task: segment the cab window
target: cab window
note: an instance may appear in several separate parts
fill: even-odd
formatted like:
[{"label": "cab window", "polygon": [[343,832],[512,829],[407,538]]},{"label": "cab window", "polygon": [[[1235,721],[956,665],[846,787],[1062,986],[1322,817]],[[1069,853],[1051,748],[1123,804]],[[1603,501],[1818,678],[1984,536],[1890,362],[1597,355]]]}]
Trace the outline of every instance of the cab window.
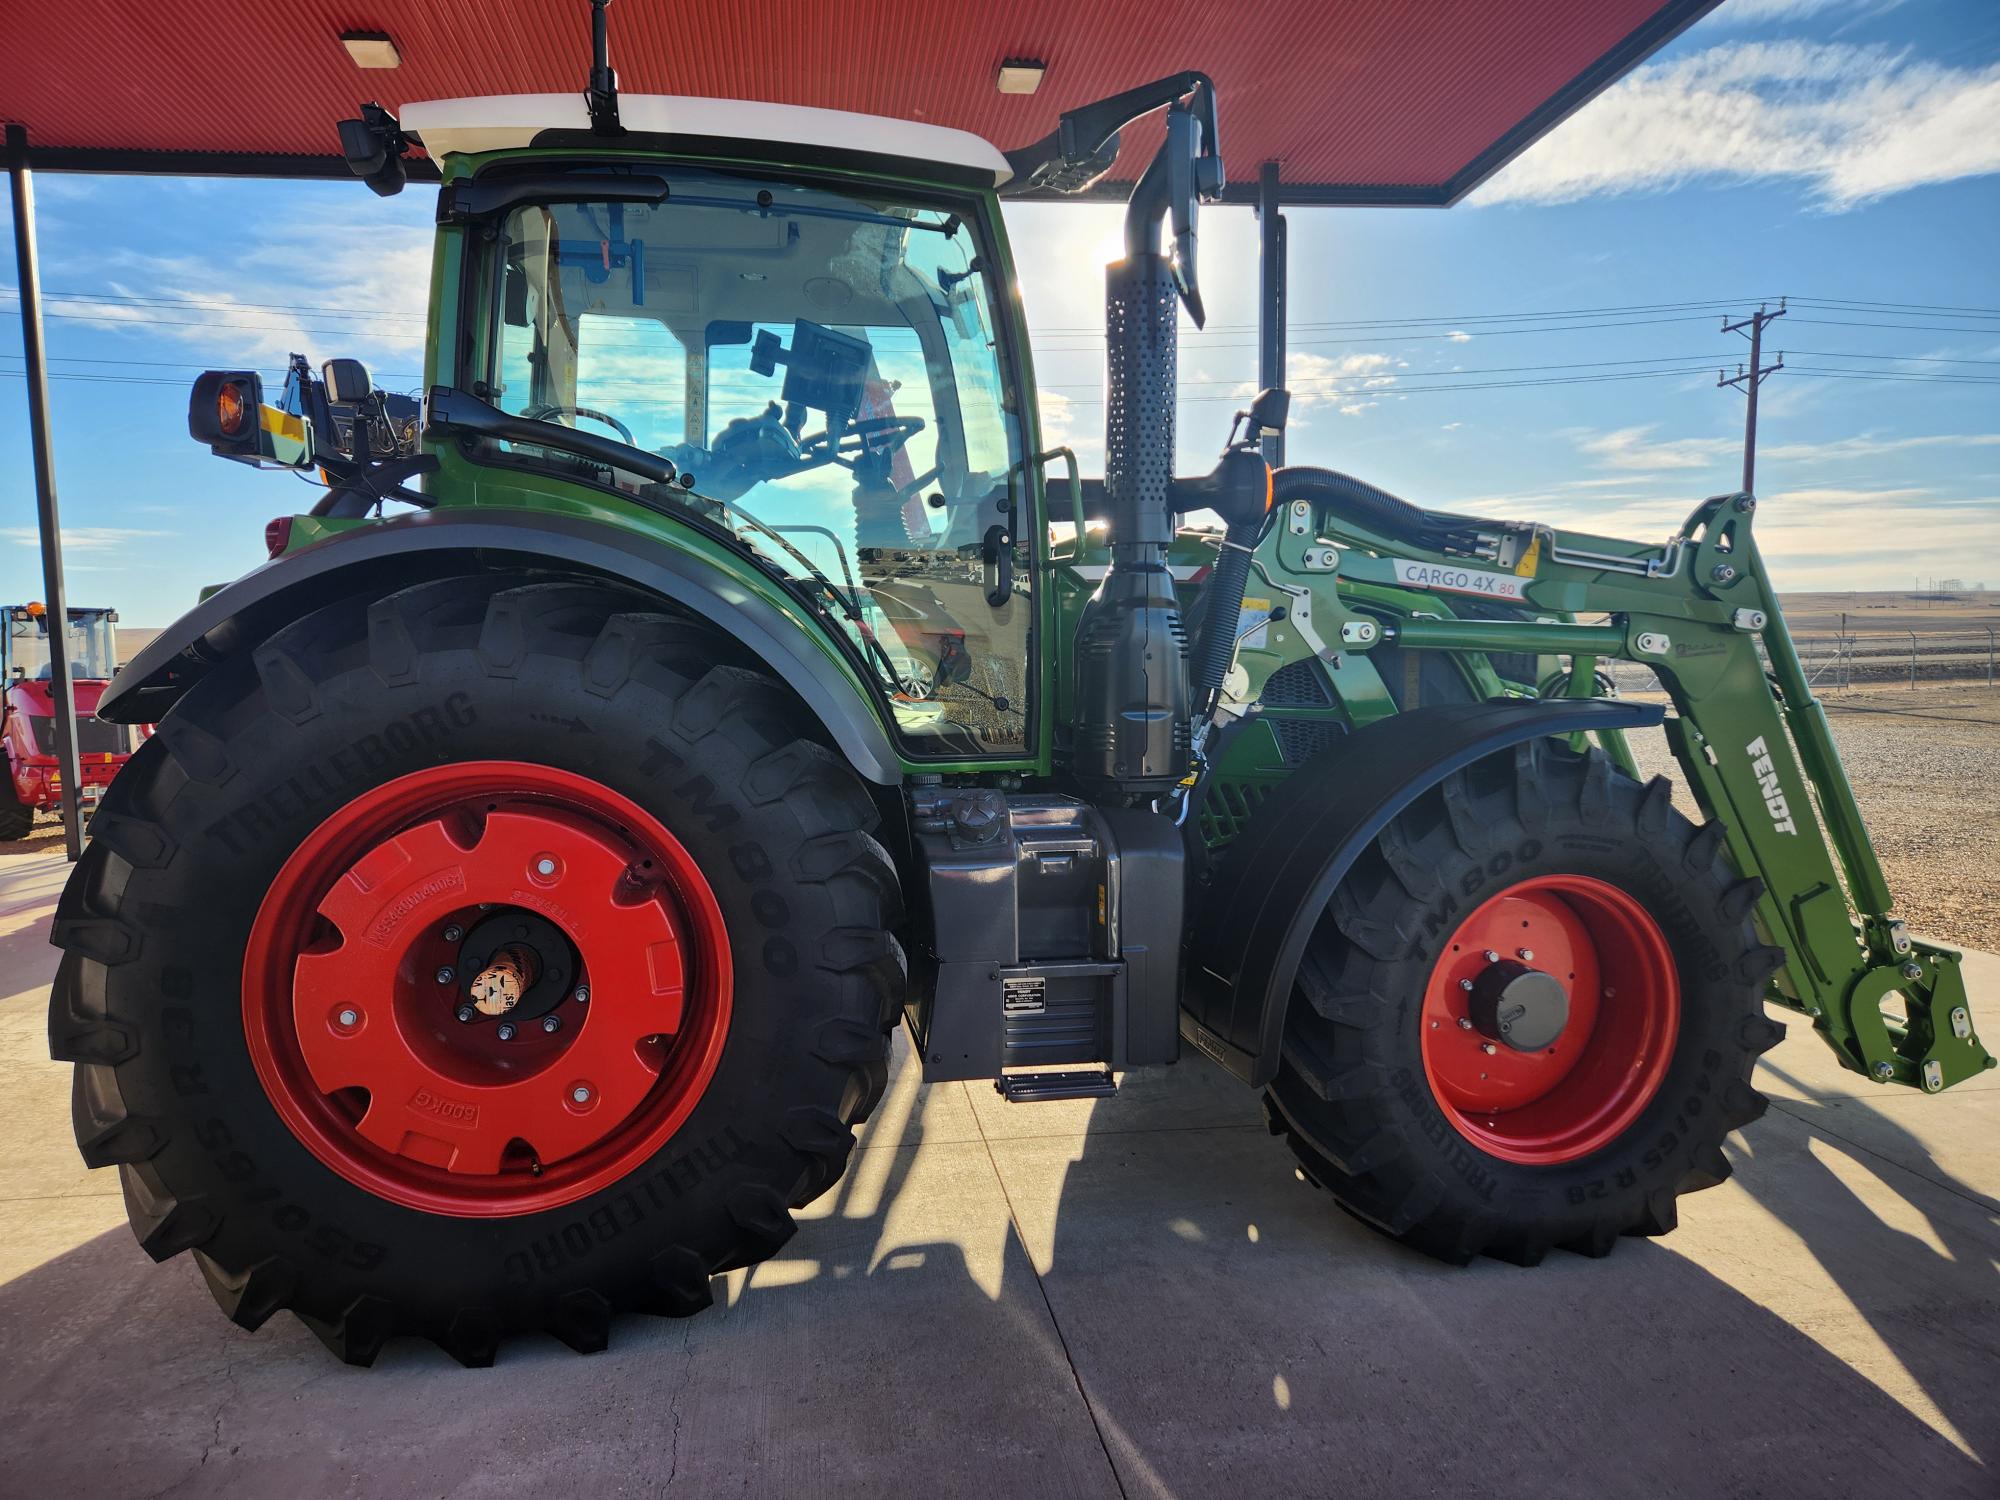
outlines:
[{"label": "cab window", "polygon": [[510,210],[497,237],[486,388],[504,411],[598,433],[671,460],[690,484],[664,485],[524,442],[497,445],[494,457],[522,459],[686,509],[731,532],[822,602],[880,683],[896,725],[917,755],[1020,754],[1028,748],[1030,565],[1014,538],[1033,534],[1019,422],[1009,403],[990,272],[971,221],[944,209],[718,172],[670,170],[666,202],[543,203]]}]

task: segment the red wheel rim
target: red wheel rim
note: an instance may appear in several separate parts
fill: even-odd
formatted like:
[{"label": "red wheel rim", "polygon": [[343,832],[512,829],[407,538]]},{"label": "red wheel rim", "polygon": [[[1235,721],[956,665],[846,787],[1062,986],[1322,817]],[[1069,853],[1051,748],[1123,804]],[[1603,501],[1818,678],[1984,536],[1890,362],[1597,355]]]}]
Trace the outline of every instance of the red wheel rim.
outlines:
[{"label": "red wheel rim", "polygon": [[[1551,1165],[1573,1161],[1602,1149],[1628,1129],[1657,1093],[1670,1065],[1679,1028],[1679,984],[1672,953],[1657,923],[1633,896],[1606,882],[1578,875],[1549,875],[1523,880],[1484,902],[1452,932],[1432,972],[1420,1016],[1422,1059],[1434,1098],[1457,1131],[1486,1153],[1518,1164]],[[1568,999],[1568,1020],[1547,1048],[1524,1052],[1478,1029],[1468,989],[1496,959],[1523,964],[1557,980]]]},{"label": "red wheel rim", "polygon": [[[625,1177],[653,1156],[685,1121],[713,1076],[729,1025],[732,974],[725,923],[711,888],[688,852],[650,813],[598,782],[554,767],[486,760],[431,767],[382,784],[343,806],[312,832],[277,874],[256,915],[244,959],[245,1038],[261,1083],[286,1125],[327,1167],[379,1197],[429,1212],[482,1218],[533,1212],[573,1201]],[[496,914],[543,919],[569,946],[549,971],[566,977],[553,1031],[538,1017],[501,1042],[498,1020],[458,1021],[465,976],[443,977],[467,932]]]}]

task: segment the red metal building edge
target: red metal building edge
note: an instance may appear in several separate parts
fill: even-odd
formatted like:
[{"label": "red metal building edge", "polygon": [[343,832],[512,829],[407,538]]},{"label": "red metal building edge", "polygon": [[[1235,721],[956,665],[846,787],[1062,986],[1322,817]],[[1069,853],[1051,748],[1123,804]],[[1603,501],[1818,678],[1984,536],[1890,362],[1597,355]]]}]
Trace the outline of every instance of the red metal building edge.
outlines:
[{"label": "red metal building edge", "polygon": [[[791,0],[746,0],[733,6],[635,5],[618,16],[613,54],[626,90],[760,99],[893,115],[974,130],[1006,148],[1040,137],[1061,110],[1191,65],[1217,79],[1233,202],[1255,203],[1262,163],[1279,163],[1282,202],[1295,205],[1450,205],[1719,2],[1715,0],[1274,0],[1201,6],[1134,0],[1012,0],[963,11],[941,28],[936,5],[909,0],[840,0],[808,7]],[[333,124],[361,102],[578,89],[587,55],[588,11],[579,3],[521,0],[500,16],[482,0],[443,0],[385,17],[367,7],[313,0],[274,10],[253,0],[209,0],[202,5],[111,0],[82,36],[75,11],[33,6],[11,20],[0,62],[0,116],[28,126],[33,165],[43,170],[313,178],[347,175],[334,149]],[[393,72],[356,69],[338,44],[341,32],[386,28],[405,59]],[[993,79],[1004,57],[1041,59],[1048,77],[1034,96],[1000,96]],[[1126,161],[1144,161],[1150,143],[1142,129],[1127,141]],[[1097,193],[1123,196],[1116,171]]]}]

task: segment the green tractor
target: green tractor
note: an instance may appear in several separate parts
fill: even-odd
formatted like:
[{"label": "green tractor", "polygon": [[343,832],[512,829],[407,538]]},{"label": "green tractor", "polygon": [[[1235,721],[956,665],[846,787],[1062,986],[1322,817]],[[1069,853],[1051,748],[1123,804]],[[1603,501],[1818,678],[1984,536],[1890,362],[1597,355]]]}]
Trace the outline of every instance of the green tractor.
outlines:
[{"label": "green tractor", "polygon": [[[1725,1178],[1724,1137],[1762,1112],[1752,1066],[1782,1034],[1766,1005],[1803,1016],[1850,1070],[1933,1093],[1993,1066],[1970,1023],[1958,955],[1904,933],[1759,557],[1750,494],[1708,498],[1664,546],[1435,512],[1333,471],[1268,463],[1288,398],[1267,390],[1239,416],[1210,475],[1175,476],[1177,316],[1200,318],[1195,214],[1223,188],[1212,85],[1190,72],[1071,113],[1049,139],[1007,154],[955,130],[792,107],[616,94],[600,37],[589,93],[367,109],[341,133],[356,173],[394,192],[415,139],[442,168],[422,410],[376,390],[356,363],[295,364],[275,405],[253,372],[210,371],[193,390],[190,428],[222,456],[324,475],[325,497],[267,530],[271,562],[207,597],[120,673],[98,714],[158,726],[108,792],[56,919],[51,1050],[74,1064],[74,1125],[86,1161],[119,1169],[135,1235],[156,1260],[190,1250],[226,1314],[248,1328],[289,1307],[350,1362],[416,1334],[477,1365],[518,1330],[597,1350],[620,1312],[696,1313],[715,1274],[770,1258],[844,1169],[904,1024],[925,1080],[990,1080],[1011,1101],[1090,1097],[1191,1047],[1263,1095],[1271,1129],[1342,1208],[1432,1257],[1522,1262],[1671,1230],[1678,1196]],[[1129,199],[1124,258],[1107,268],[1106,465],[1100,482],[1044,446],[1002,195],[1087,187],[1114,159],[1122,127],[1163,109],[1165,137]],[[1704,821],[1634,774],[1626,733],[1663,726]],[[1608,696],[1603,662],[1652,667],[1672,708]]]}]

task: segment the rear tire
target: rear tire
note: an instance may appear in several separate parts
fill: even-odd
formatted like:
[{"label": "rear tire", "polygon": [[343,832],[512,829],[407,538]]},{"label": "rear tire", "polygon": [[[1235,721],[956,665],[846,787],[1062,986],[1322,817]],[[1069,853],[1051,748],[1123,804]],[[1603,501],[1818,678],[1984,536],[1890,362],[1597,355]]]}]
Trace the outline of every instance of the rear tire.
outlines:
[{"label": "rear tire", "polygon": [[[75,1064],[74,1127],[87,1162],[119,1167],[134,1235],[156,1260],[190,1250],[226,1315],[248,1328],[289,1307],[344,1360],[367,1365],[392,1334],[429,1336],[466,1364],[489,1364],[505,1334],[544,1329],[581,1352],[604,1348],[615,1313],[688,1314],[709,1305],[711,1274],[768,1259],[794,1232],[790,1213],[835,1182],[886,1078],[888,1037],[904,983],[897,881],[861,780],[808,733],[795,700],[765,674],[734,665],[735,647],[705,627],[599,584],[487,576],[446,580],[321,609],[194,686],[114,782],[59,909],[53,940],[66,951],[51,998],[51,1052]],[[316,1090],[275,1066],[317,950],[353,940],[337,927],[266,970],[244,956],[268,942],[266,909],[304,849],[384,788],[464,773],[471,763],[518,764],[569,779],[604,807],[633,806],[693,861],[728,939],[712,972],[723,998],[705,1075],[674,1072],[681,1034],[642,1039],[668,1048],[659,1086],[682,1078],[684,1114],[622,1116],[595,1175],[541,1161],[532,1121],[492,1173],[467,1182],[422,1154],[438,1144],[412,1132],[394,1150],[352,1141],[378,1093]],[[686,956],[690,1018],[706,952],[684,923],[679,941],[653,942],[637,973],[671,949]],[[575,940],[572,960],[597,975],[635,962],[630,947]],[[519,807],[564,839],[585,814],[551,793]],[[577,1048],[619,995],[564,996]],[[404,1025],[403,999],[354,985],[369,1025]],[[474,873],[494,823],[458,805],[426,829],[473,817],[465,868]],[[404,909],[389,904],[364,934],[400,942]],[[277,1005],[258,1012],[259,974],[283,974]],[[440,1177],[471,1206],[421,1206]],[[600,815],[591,836],[617,844],[624,830]],[[448,991],[436,1037],[454,1046]],[[251,1015],[277,1017],[263,1043]]]},{"label": "rear tire", "polygon": [[0,842],[26,839],[32,831],[35,819],[35,809],[20,802],[4,762],[0,762]]},{"label": "rear tire", "polygon": [[[1698,829],[1673,809],[1663,778],[1641,787],[1596,750],[1580,755],[1553,741],[1536,741],[1454,775],[1395,820],[1343,881],[1309,942],[1288,1015],[1281,1069],[1266,1099],[1273,1130],[1287,1137],[1307,1178],[1331,1192],[1342,1208],[1393,1238],[1453,1264],[1483,1254],[1534,1265],[1554,1246],[1602,1256],[1625,1234],[1658,1235],[1675,1227],[1677,1196],[1722,1182],[1731,1170],[1721,1142],[1766,1108],[1749,1080],[1756,1058],[1784,1034],[1762,1011],[1763,983],[1784,955],[1758,942],[1749,917],[1762,885],[1736,876],[1724,856],[1720,824]],[[1577,1022],[1544,1047],[1514,1048],[1487,1011],[1475,1027],[1464,975],[1484,973],[1497,933],[1526,927],[1531,918],[1563,960],[1551,966]],[[1602,988],[1583,993],[1576,975],[1601,966]],[[1647,950],[1670,958],[1654,966],[1638,960]],[[1631,1054],[1592,1055],[1592,1042]]]}]

